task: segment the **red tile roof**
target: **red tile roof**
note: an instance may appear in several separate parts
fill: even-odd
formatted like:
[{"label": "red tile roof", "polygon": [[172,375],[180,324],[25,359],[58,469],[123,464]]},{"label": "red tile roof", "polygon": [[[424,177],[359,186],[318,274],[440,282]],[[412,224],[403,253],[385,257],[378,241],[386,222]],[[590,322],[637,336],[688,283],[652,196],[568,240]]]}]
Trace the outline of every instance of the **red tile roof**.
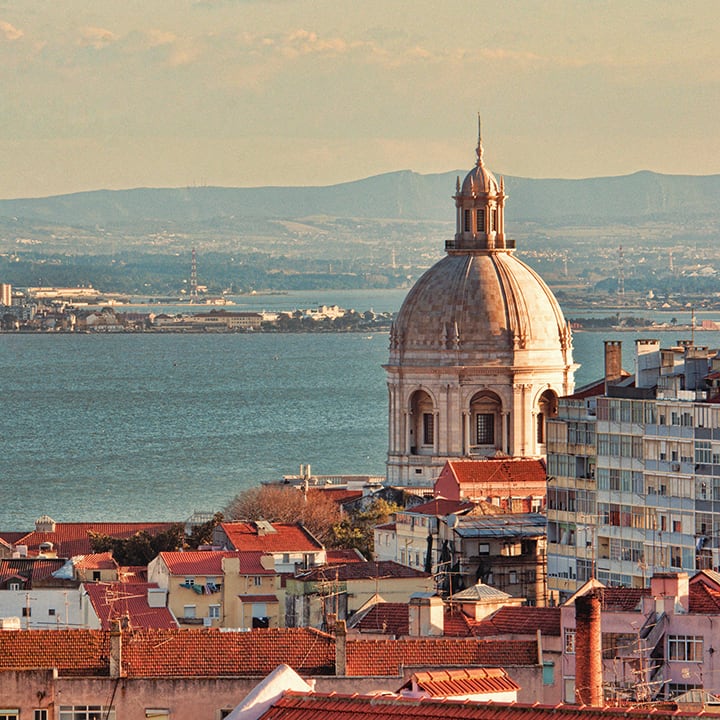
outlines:
[{"label": "red tile roof", "polygon": [[409,680],[400,689],[422,690],[432,697],[446,697],[515,692],[519,690],[520,686],[508,676],[504,669],[498,668],[469,668],[467,669],[434,671],[414,673]]},{"label": "red tile roof", "polygon": [[137,522],[133,523],[64,523],[58,522],[55,526],[55,532],[40,532],[34,531],[26,534],[16,541],[15,545],[27,545],[29,554],[38,554],[41,543],[51,542],[58,556],[68,558],[76,555],[91,554],[92,550],[89,540],[89,533],[94,532],[116,538],[124,539],[131,537],[139,532],[145,531],[153,535],[169,530],[175,523],[160,522],[148,523]]},{"label": "red tile roof", "polygon": [[64,586],[70,584],[74,586],[79,585],[71,578],[56,578],[52,575],[66,566],[67,560],[51,558],[44,559],[32,558],[8,558],[0,560],[0,585],[5,586],[12,581],[19,581],[23,583],[23,589],[29,589],[35,586]]},{"label": "red tile roof", "polygon": [[495,458],[485,460],[459,461],[448,461],[448,466],[457,480],[462,485],[468,485],[490,483],[498,484],[507,483],[514,487],[526,483],[546,483],[546,469],[545,464],[542,460],[522,458]]},{"label": "red tile roof", "polygon": [[485,703],[429,698],[415,699],[392,696],[346,696],[334,694],[309,694],[287,691],[258,720],[337,720],[341,718],[363,720],[387,720],[392,717],[407,720],[640,720],[649,716],[658,720],[674,720],[703,716],[703,711],[684,712],[615,707],[599,709],[569,705],[548,706],[499,703]]},{"label": "red tile roof", "polygon": [[478,622],[474,629],[476,635],[485,637],[511,634],[530,635],[535,635],[538,628],[545,636],[561,636],[560,607],[543,607],[527,606],[519,607],[507,606],[499,609],[489,617]]},{"label": "red tile roof", "polygon": [[233,549],[248,551],[252,550],[276,553],[301,552],[316,552],[323,549],[322,544],[317,540],[302,526],[298,524],[282,523],[271,523],[275,532],[260,533],[255,523],[239,522],[225,522],[220,525]]},{"label": "red tile roof", "polygon": [[90,570],[117,569],[118,565],[114,559],[111,552],[100,553],[75,556],[73,559],[73,563],[76,569]]},{"label": "red tile roof", "polygon": [[326,554],[327,564],[341,564],[353,562],[366,562],[366,560],[357,549],[327,549]]},{"label": "red tile roof", "polygon": [[537,641],[511,640],[498,641],[440,637],[442,638],[413,638],[372,640],[347,638],[347,674],[351,676],[388,675],[399,675],[407,666],[424,667],[449,667],[486,666],[503,667],[537,665]]},{"label": "red tile roof", "polygon": [[609,611],[637,611],[641,610],[642,597],[650,595],[650,588],[631,588],[609,587],[604,587],[597,590],[600,596],[602,610]]},{"label": "red tile roof", "polygon": [[690,613],[709,614],[720,614],[720,591],[704,583],[700,582],[701,583],[691,584],[689,588]]},{"label": "red tile roof", "polygon": [[178,624],[170,611],[167,607],[150,607],[147,600],[148,588],[158,588],[157,584],[139,583],[135,584],[125,583],[89,583],[84,585],[84,589],[100,621],[102,630],[110,630],[110,621],[118,618],[127,617],[130,629],[149,628],[177,628]]},{"label": "red tile roof", "polygon": [[313,495],[321,495],[321,497],[329,499],[339,505],[361,499],[363,495],[363,490],[350,490],[346,488],[332,488],[309,488],[307,495],[310,500]]},{"label": "red tile roof", "polygon": [[255,575],[273,575],[275,570],[263,568],[260,559],[264,553],[260,551],[194,551],[180,552],[161,552],[160,557],[167,567],[171,575],[184,576],[223,576],[222,559],[236,557],[240,559],[240,574]]},{"label": "red tile roof", "polygon": [[402,511],[403,514],[419,514],[437,516],[445,516],[471,510],[474,506],[474,503],[465,501],[451,500],[443,498],[437,498],[427,502],[410,507]]},{"label": "red tile roof", "polygon": [[[143,629],[122,633],[123,668],[129,677],[201,677],[224,676],[265,676],[282,663],[290,664],[298,673],[326,675],[334,674],[335,642],[331,636],[310,628],[260,629],[249,632],[223,632],[216,629]],[[61,676],[108,676],[109,633],[101,630],[24,630],[0,632],[0,671],[12,669],[56,668]]]},{"label": "red tile roof", "polygon": [[[405,603],[379,602],[369,608],[352,626],[357,632],[369,634],[382,634],[396,637],[407,636],[409,632],[409,605]],[[465,615],[458,609],[447,606],[444,610],[444,636],[465,638],[475,636],[475,627],[478,623]]]},{"label": "red tile roof", "polygon": [[343,565],[328,565],[314,568],[297,575],[298,578],[307,581],[325,581],[336,580],[343,581],[363,579],[384,579],[391,578],[398,579],[429,578],[430,574],[390,560],[370,561],[362,563],[351,563]]}]

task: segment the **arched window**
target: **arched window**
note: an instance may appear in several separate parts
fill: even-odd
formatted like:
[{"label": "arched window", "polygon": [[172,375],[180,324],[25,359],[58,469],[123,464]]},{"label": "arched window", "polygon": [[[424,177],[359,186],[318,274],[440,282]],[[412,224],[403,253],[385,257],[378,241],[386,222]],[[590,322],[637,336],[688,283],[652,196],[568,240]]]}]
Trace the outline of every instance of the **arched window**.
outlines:
[{"label": "arched window", "polygon": [[538,444],[545,444],[547,432],[546,424],[547,418],[557,417],[557,395],[551,390],[546,390],[540,397],[538,404],[537,416],[536,439]]},{"label": "arched window", "polygon": [[434,452],[435,442],[435,416],[432,398],[426,391],[421,390],[414,393],[411,400],[410,447],[410,454],[428,454]]},{"label": "arched window", "polygon": [[501,444],[501,402],[498,396],[490,392],[481,392],[472,397],[470,404],[470,416],[471,420],[470,433],[470,445],[477,452],[483,452],[500,448]]}]

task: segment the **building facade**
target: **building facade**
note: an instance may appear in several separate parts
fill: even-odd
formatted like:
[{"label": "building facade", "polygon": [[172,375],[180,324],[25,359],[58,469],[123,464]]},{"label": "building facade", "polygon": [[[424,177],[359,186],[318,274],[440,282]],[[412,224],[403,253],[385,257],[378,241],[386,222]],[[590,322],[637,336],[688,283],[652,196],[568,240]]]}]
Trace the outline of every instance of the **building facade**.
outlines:
[{"label": "building facade", "polygon": [[[590,391],[559,400],[559,417],[548,423],[548,589],[562,600],[593,576],[610,586],[646,587],[652,574],[670,570],[690,572],[720,566],[720,396],[714,380],[720,367],[717,351],[683,342],[663,350],[657,340],[636,341],[636,374],[629,377],[606,371],[606,381]],[[616,344],[606,344],[606,368],[612,368]]]},{"label": "building facade", "polygon": [[389,361],[385,367],[389,392],[389,443],[386,477],[391,484],[430,487],[447,460],[498,455],[540,457],[545,453],[545,419],[555,414],[558,397],[572,393],[574,386],[571,333],[555,297],[539,276],[515,256],[515,243],[505,234],[505,192],[502,178],[499,183],[484,164],[482,140],[478,139],[476,165],[461,183],[458,177],[455,195],[456,235],[445,243],[446,256],[422,276],[408,294],[391,329]]}]

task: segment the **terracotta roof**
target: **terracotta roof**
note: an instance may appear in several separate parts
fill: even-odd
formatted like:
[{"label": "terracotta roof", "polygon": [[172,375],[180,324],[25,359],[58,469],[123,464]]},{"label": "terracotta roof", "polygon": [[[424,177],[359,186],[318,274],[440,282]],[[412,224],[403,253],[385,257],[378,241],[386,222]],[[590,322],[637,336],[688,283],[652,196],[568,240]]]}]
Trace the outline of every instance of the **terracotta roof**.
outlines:
[{"label": "terracotta roof", "polygon": [[121,582],[147,582],[147,566],[120,566],[118,569],[118,580]]},{"label": "terracotta roof", "polygon": [[309,488],[307,493],[308,499],[315,495],[321,495],[321,497],[329,499],[339,505],[342,505],[359,499],[363,497],[363,490],[350,490],[346,488],[328,487],[330,488]]},{"label": "terracotta roof", "polygon": [[167,607],[150,607],[147,598],[149,588],[158,588],[157,584],[139,583],[86,583],[84,588],[91,603],[100,621],[102,630],[109,630],[111,620],[123,617],[128,617],[130,629],[147,628],[177,628],[178,624],[170,611]]},{"label": "terracotta roof", "polygon": [[485,460],[455,461],[448,461],[447,465],[457,480],[462,485],[482,484],[489,483],[500,484],[505,483],[515,486],[525,483],[546,483],[546,469],[544,461],[538,459],[518,458],[493,458]]},{"label": "terracotta roof", "polygon": [[16,545],[27,545],[29,554],[37,554],[41,543],[52,542],[58,557],[70,558],[76,555],[91,554],[92,550],[89,540],[89,532],[94,532],[116,538],[124,539],[131,537],[139,532],[145,531],[153,535],[166,531],[173,527],[176,523],[159,522],[149,523],[136,522],[132,523],[62,523],[58,522],[55,526],[55,532],[30,532],[16,541]]},{"label": "terracotta roof", "polygon": [[23,589],[28,589],[38,585],[65,585],[69,582],[78,585],[70,578],[57,579],[52,575],[66,566],[67,560],[52,558],[7,558],[0,560],[0,585],[5,585],[11,581],[20,580],[24,585]]},{"label": "terracotta roof", "polygon": [[419,514],[437,516],[444,516],[470,510],[474,507],[474,503],[465,501],[450,500],[443,498],[437,498],[427,502],[413,506],[401,511],[404,514]]},{"label": "terracotta roof", "polygon": [[98,570],[107,569],[118,569],[118,564],[114,559],[111,552],[105,552],[94,554],[80,555],[72,558],[74,567],[77,569],[91,570],[92,569]]},{"label": "terracotta roof", "polygon": [[264,553],[260,551],[190,551],[184,552],[177,551],[173,552],[161,552],[159,555],[167,567],[171,575],[184,576],[219,576],[223,576],[222,559],[237,557],[240,561],[240,574],[255,575],[275,575],[274,569],[267,569],[262,566],[260,559]]},{"label": "terracotta roof", "polygon": [[359,676],[378,675],[399,675],[407,666],[426,667],[430,666],[451,668],[455,667],[482,666],[503,667],[537,665],[537,641],[505,640],[501,641],[453,638],[414,638],[369,640],[349,637],[347,643],[347,674]]},{"label": "terracotta roof", "polygon": [[535,635],[538,629],[546,636],[561,636],[560,607],[543,607],[527,606],[519,607],[507,606],[499,609],[489,617],[479,621],[475,627],[475,634],[486,637],[491,636],[515,634],[524,635]]},{"label": "terracotta roof", "polygon": [[407,682],[400,689],[422,690],[432,697],[446,697],[514,692],[519,690],[520,686],[508,676],[503,668],[470,668],[468,669],[433,671],[414,673]]},{"label": "terracotta roof", "polygon": [[366,562],[366,560],[357,549],[328,549],[326,552],[327,565],[361,562]]},{"label": "terracotta roof", "polygon": [[485,703],[429,698],[415,699],[392,696],[372,696],[302,693],[287,691],[258,720],[336,720],[340,718],[363,720],[386,720],[390,718],[401,718],[405,720],[434,720],[440,718],[444,720],[641,720],[649,716],[658,720],[676,720],[703,716],[703,711],[684,712],[612,707],[598,709],[568,705],[551,706],[498,703]]},{"label": "terracotta roof", "polygon": [[360,633],[380,633],[395,636],[407,635],[409,631],[409,607],[407,603],[380,602],[371,607],[358,622],[352,624]]},{"label": "terracotta roof", "polygon": [[[355,621],[351,623],[352,627],[361,633],[370,634],[382,634],[395,637],[408,636],[409,632],[409,605],[405,603],[378,602],[367,610],[359,612],[360,617]],[[478,623],[464,614],[459,609],[447,607],[444,609],[443,628],[443,636],[448,637],[472,637],[476,635],[475,628]]]},{"label": "terracotta roof", "polygon": [[720,613],[720,591],[704,583],[700,582],[701,583],[691,584],[689,588],[690,613],[707,614],[716,614]]},{"label": "terracotta roof", "polygon": [[[143,629],[123,633],[122,640],[123,667],[129,677],[201,677],[224,676],[265,676],[285,661],[300,673],[324,675],[334,674],[335,642],[331,636],[310,628],[285,629],[258,629],[251,632],[225,632],[214,629]],[[108,676],[109,633],[101,630],[62,630],[29,630],[0,632],[0,671],[11,669],[57,668],[61,676]]]},{"label": "terracotta roof", "polygon": [[322,544],[317,540],[300,524],[280,523],[272,523],[273,532],[259,533],[256,524],[244,522],[223,522],[221,526],[233,548],[246,551],[257,550],[274,553],[299,552],[316,552],[323,549]]},{"label": "terracotta roof", "polygon": [[637,611],[641,610],[642,596],[650,596],[650,588],[633,588],[606,587],[597,589],[600,596],[602,610],[607,611]]},{"label": "terracotta roof", "polygon": [[337,565],[317,567],[302,573],[296,576],[300,579],[308,581],[328,581],[336,579],[342,581],[365,579],[375,579],[392,578],[396,579],[429,578],[430,574],[424,572],[390,560],[372,561],[362,563],[351,563],[343,565]]}]

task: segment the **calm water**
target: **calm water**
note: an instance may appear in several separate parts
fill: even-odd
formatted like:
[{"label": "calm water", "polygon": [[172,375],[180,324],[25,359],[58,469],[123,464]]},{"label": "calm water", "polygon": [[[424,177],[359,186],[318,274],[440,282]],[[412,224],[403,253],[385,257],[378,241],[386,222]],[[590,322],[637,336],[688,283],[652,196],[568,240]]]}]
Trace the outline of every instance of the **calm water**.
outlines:
[{"label": "calm water", "polygon": [[[0,335],[0,475],[4,496],[0,508],[0,527],[7,530],[30,528],[36,517],[46,513],[58,520],[184,520],[196,509],[217,510],[243,488],[299,470],[300,463],[311,463],[315,473],[383,473],[387,439],[387,405],[385,379],[381,364],[387,359],[387,334],[245,335],[221,334],[63,335]],[[574,358],[583,365],[576,378],[578,386],[602,375],[602,344],[608,333],[576,333]],[[617,333],[611,337],[622,340],[626,367],[632,370],[633,333]],[[375,303],[376,310],[396,309],[405,293],[397,293]],[[699,333],[696,343],[720,346],[720,333]],[[317,300],[329,304],[352,305],[341,295]],[[678,332],[657,334],[666,345],[678,338]],[[353,306],[360,310],[374,306],[359,299]]]}]

